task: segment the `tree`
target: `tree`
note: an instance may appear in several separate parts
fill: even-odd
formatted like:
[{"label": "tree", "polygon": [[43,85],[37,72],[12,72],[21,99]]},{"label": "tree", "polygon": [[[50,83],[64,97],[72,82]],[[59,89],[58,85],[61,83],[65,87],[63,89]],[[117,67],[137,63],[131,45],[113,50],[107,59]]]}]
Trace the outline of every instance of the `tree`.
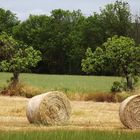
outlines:
[{"label": "tree", "polygon": [[104,28],[105,24],[104,26],[105,23],[102,19],[101,21],[101,16],[99,14],[95,13],[93,14],[95,15],[86,18],[85,27],[84,25],[83,32],[83,46],[87,46],[87,48],[90,47],[88,48],[92,48],[92,50],[94,50],[104,42],[106,38],[106,30],[108,29]]},{"label": "tree", "polygon": [[0,33],[2,33],[4,31],[10,34],[12,34],[13,27],[19,24],[20,23],[18,19],[14,13],[13,13],[9,10],[5,10],[1,8],[0,9]]},{"label": "tree", "polygon": [[[44,15],[30,15],[28,19],[17,26],[14,27],[13,33],[15,38],[22,41],[31,46],[35,49],[39,50],[42,54],[42,59],[39,63],[38,67],[35,67],[32,71],[40,73],[63,74],[82,74],[81,68],[80,66],[86,50],[89,46],[93,50],[100,46],[105,42],[108,37],[112,37],[113,35],[124,36],[129,36],[129,29],[131,29],[131,15],[128,3],[121,1],[116,1],[115,3],[106,5],[105,8],[101,9],[99,13],[94,13],[91,17],[87,17],[82,14],[80,10],[71,12],[68,10],[56,9],[51,12],[50,16]],[[105,74],[110,75],[115,73],[113,70],[107,69]],[[103,74],[102,72],[97,74]]]},{"label": "tree", "polygon": [[128,37],[124,37],[122,36],[120,37],[116,36],[111,37],[113,38],[108,38],[107,42],[104,43],[101,49],[99,46],[95,51],[96,52],[92,52],[91,49],[88,49],[86,53],[86,58],[82,60],[82,70],[85,72],[89,73],[91,72],[104,71],[109,68],[110,69],[114,69],[116,73],[117,74],[123,76],[121,77],[125,77],[127,85],[127,89],[131,90],[135,87],[133,87],[133,83],[136,77],[140,75],[140,46],[136,46],[134,40]]},{"label": "tree", "polygon": [[21,42],[17,42],[12,36],[10,36],[3,32],[0,36],[0,70],[3,71],[9,71],[13,73],[12,81],[12,85],[16,86],[19,80],[19,74],[22,72],[29,71],[30,66],[31,67],[35,67],[40,60],[41,60],[40,53],[40,52],[35,50],[31,47],[23,44]]},{"label": "tree", "polygon": [[121,0],[116,0],[116,2],[115,3],[106,5],[107,6],[103,9],[101,9],[101,13],[99,17],[102,22],[104,26],[104,29],[106,29],[106,33],[107,37],[110,37],[114,35],[123,36],[128,36],[130,31],[131,31],[132,26],[131,21],[131,14],[130,10],[129,5],[128,3]]},{"label": "tree", "polygon": [[91,16],[86,19],[85,27],[83,33],[83,44],[88,47],[92,48],[92,50],[95,50],[97,47],[102,45],[106,40],[106,39],[115,35],[122,36],[129,36],[130,33],[132,28],[131,19],[131,13],[129,8],[129,4],[127,2],[119,1],[117,0],[116,2],[109,4],[107,4],[104,8],[100,9],[100,13],[95,13]]},{"label": "tree", "polygon": [[140,36],[139,38],[140,34],[140,15],[135,15],[134,19],[136,20],[132,23],[132,28],[133,26],[132,30],[133,29],[130,35],[131,35],[131,36],[135,41],[137,44],[140,44]]},{"label": "tree", "polygon": [[75,73],[79,73],[81,72],[80,63],[81,65],[81,60],[83,56],[86,49],[81,45],[82,43],[82,30],[85,19],[80,10],[71,12],[67,10],[57,9],[52,11],[50,16],[42,15],[37,16],[35,15],[30,15],[29,19],[28,19],[20,24],[14,28],[14,36],[15,38],[24,42],[29,45],[33,46],[33,48],[38,50],[41,51],[42,55],[42,60],[39,64],[39,67],[35,69],[37,72],[48,73],[70,73],[68,74]]}]

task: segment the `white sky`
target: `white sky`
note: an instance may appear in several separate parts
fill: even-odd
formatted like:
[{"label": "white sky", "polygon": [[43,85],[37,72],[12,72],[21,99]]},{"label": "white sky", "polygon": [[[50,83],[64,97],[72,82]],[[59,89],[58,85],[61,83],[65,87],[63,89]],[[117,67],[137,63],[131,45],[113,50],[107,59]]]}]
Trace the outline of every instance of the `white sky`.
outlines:
[{"label": "white sky", "polygon": [[[94,12],[99,12],[99,9],[105,7],[103,6],[109,3],[117,1],[115,0],[0,0],[0,7],[6,9],[10,10],[16,14],[20,20],[24,20],[27,19],[30,14],[46,14],[48,15],[53,9],[57,9],[60,8],[66,10],[76,10],[81,9],[81,10],[83,14],[88,16],[92,14]],[[133,14],[137,14],[140,13],[140,0],[124,0],[128,2],[129,2],[131,10]]]}]

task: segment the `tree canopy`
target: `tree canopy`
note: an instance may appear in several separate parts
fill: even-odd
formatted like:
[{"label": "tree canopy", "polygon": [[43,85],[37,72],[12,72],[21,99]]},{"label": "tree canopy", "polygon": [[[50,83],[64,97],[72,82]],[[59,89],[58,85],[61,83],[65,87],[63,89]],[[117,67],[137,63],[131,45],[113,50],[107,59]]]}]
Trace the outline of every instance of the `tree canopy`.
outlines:
[{"label": "tree canopy", "polygon": [[19,24],[20,23],[18,19],[14,13],[13,13],[9,10],[5,10],[1,8],[0,9],[0,33],[4,31],[5,32],[10,33],[8,34],[12,34],[13,27]]},{"label": "tree canopy", "polygon": [[39,16],[31,15],[28,20],[25,21],[18,26],[17,25],[14,29],[14,34],[15,38],[33,46],[36,49],[40,50],[42,53],[42,58],[43,58],[39,66],[39,71],[45,71],[49,73],[68,73],[68,72],[72,73],[81,71],[80,64],[80,62],[85,50],[81,45],[82,37],[82,29],[84,22],[85,18],[82,14],[81,11],[74,11],[72,12],[59,9],[55,10],[53,10],[51,16]]},{"label": "tree canopy", "polygon": [[19,42],[18,42],[10,36],[3,32],[0,36],[0,70],[5,71],[9,71],[13,73],[13,77],[12,82],[17,84],[19,75],[22,72],[29,71],[30,67],[35,67],[37,64],[41,59],[40,55],[41,55],[39,51],[33,49],[32,47],[24,45],[23,43]]},{"label": "tree canopy", "polygon": [[[8,34],[12,35],[13,38],[26,44],[33,47],[33,49],[40,51],[42,59],[35,68],[31,68],[32,72],[42,73],[61,74],[84,74],[81,69],[81,61],[84,57],[85,51],[90,48],[94,51],[99,47],[101,47],[104,42],[109,38],[113,37],[114,35],[130,37],[134,39],[137,45],[140,43],[140,27],[139,16],[132,20],[132,15],[128,3],[124,1],[118,0],[116,2],[109,4],[102,8],[101,8],[99,13],[94,13],[89,16],[85,16],[80,10],[74,11],[65,10],[59,9],[55,9],[48,15],[30,15],[28,19],[24,21],[19,22],[15,14],[8,10],[0,9],[0,32],[4,31]],[[113,71],[115,70],[108,67],[105,67],[104,70],[100,70],[93,74],[102,75],[118,75],[118,71]],[[100,49],[98,53],[102,53]]]},{"label": "tree canopy", "polygon": [[124,36],[117,37],[119,36],[113,36],[112,38],[108,38],[106,42],[103,44],[102,48],[98,47],[93,53],[92,50],[90,48],[88,49],[87,50],[85,59],[82,60],[82,69],[83,71],[88,73],[93,72],[99,72],[107,70],[113,70],[121,76],[126,78],[127,86],[128,89],[133,89],[133,80],[135,80],[136,76],[139,76],[140,72],[140,46],[136,46],[134,40],[128,37],[122,37]]}]

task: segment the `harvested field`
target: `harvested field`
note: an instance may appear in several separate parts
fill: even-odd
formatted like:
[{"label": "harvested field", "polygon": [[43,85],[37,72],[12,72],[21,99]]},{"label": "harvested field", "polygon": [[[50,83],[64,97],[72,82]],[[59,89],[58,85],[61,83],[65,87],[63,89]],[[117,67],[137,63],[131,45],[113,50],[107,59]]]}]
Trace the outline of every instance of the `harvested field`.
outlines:
[{"label": "harvested field", "polygon": [[122,129],[126,130],[122,124],[121,123],[119,117],[119,103],[103,103],[91,102],[77,101],[73,101],[71,102],[72,106],[72,114],[71,118],[68,123],[64,126],[48,126],[50,127],[34,125],[29,123],[26,117],[26,108],[25,110],[28,100],[29,99],[18,97],[14,97],[0,96],[0,130],[45,130],[64,129],[88,129],[107,130],[118,130]]}]

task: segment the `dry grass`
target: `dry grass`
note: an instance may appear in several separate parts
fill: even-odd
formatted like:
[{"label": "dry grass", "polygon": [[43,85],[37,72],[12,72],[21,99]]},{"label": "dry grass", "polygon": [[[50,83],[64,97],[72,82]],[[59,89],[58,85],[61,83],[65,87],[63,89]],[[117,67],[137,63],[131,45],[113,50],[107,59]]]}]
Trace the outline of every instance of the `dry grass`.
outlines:
[{"label": "dry grass", "polygon": [[3,87],[5,88],[1,90],[1,94],[3,95],[14,96],[21,96],[25,97],[30,98],[36,95],[43,93],[43,90],[35,87],[30,86],[21,82],[20,82],[15,86],[13,86],[13,85],[9,83],[10,84],[6,87]]},{"label": "dry grass", "polygon": [[[129,93],[125,92],[113,94],[114,93],[102,93],[96,92],[98,93],[89,93],[85,94],[75,93],[66,93],[67,97],[71,100],[82,101],[88,101],[105,102],[121,102],[128,97],[132,95],[132,93]],[[16,96],[20,96],[30,98],[36,95],[40,95],[39,94],[47,92],[46,90],[45,92],[45,90],[30,86],[30,85],[25,84],[21,82],[19,83],[15,86],[13,86],[9,85],[9,86],[4,88],[0,93],[2,94],[0,95]]]},{"label": "dry grass", "polygon": [[51,127],[39,126],[31,124],[29,124],[28,119],[27,121],[25,110],[28,100],[27,98],[15,97],[0,96],[0,130],[48,130],[64,128],[71,129],[92,129],[115,130],[124,129],[119,119],[119,112],[118,114],[119,107],[119,103],[100,103],[89,101],[91,102],[79,101],[75,101],[71,102],[72,106],[72,115],[67,125],[63,126]]},{"label": "dry grass", "polygon": [[110,102],[108,103],[112,102],[116,103],[117,102],[121,102],[127,98],[128,97],[139,93],[137,92],[132,93],[126,92],[122,92],[114,94],[112,93],[102,93],[96,92],[98,93],[89,93],[85,94],[73,93],[67,93],[67,95],[70,100],[83,101],[88,101],[103,102]]}]

